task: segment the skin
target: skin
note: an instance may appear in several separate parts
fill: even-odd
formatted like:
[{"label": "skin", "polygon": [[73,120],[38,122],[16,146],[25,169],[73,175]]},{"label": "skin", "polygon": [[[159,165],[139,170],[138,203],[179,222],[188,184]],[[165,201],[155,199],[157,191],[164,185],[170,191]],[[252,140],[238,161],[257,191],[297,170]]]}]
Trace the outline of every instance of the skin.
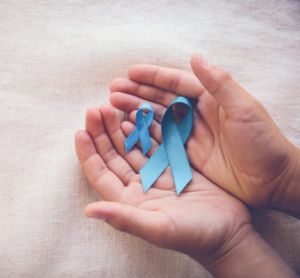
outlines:
[{"label": "skin", "polygon": [[[126,155],[123,144],[125,137],[133,130],[134,125],[128,121],[121,124],[119,114],[110,106],[102,106],[100,110],[96,108],[88,109],[86,116],[86,130],[78,131],[75,136],[76,152],[84,172],[90,183],[103,199],[99,202],[93,203],[87,206],[85,210],[86,216],[104,220],[116,229],[135,235],[162,247],[179,251],[187,254],[203,265],[216,277],[253,277],[253,275],[260,277],[298,277],[284,261],[272,250],[253,229],[249,213],[245,206],[238,200],[217,186],[193,169],[193,180],[179,197],[175,193],[170,171],[166,170],[146,195],[142,190],[138,170],[147,160],[137,148]],[[152,138],[153,146],[148,155],[153,153],[160,142]]]},{"label": "skin", "polygon": [[[103,106],[99,109],[95,108],[89,109],[86,114],[86,131],[78,131],[75,136],[76,152],[84,172],[90,183],[97,191],[104,200],[88,205],[85,211],[87,216],[103,219],[118,230],[127,232],[145,239],[159,246],[172,249],[186,253],[192,256],[197,254],[198,260],[205,264],[209,264],[228,250],[234,248],[245,235],[253,231],[249,212],[242,203],[211,182],[193,169],[193,181],[180,196],[176,195],[170,171],[168,170],[160,177],[152,188],[145,194],[142,189],[138,171],[147,159],[138,148],[126,154],[123,143],[125,138],[133,129],[134,125],[129,122],[124,123],[122,129],[119,114],[110,106]],[[153,146],[149,154],[153,153],[159,143],[153,139]]]},{"label": "skin", "polygon": [[[160,140],[160,122],[165,109],[179,94],[193,99],[196,104],[194,115],[194,128],[186,147],[190,162],[194,169],[202,173],[212,181],[244,202],[254,207],[270,207],[288,212],[298,217],[300,213],[298,203],[300,196],[300,190],[298,184],[299,177],[294,174],[300,171],[299,150],[284,137],[264,107],[251,95],[237,83],[233,79],[228,73],[221,69],[210,65],[199,55],[193,55],[191,63],[194,74],[186,71],[150,65],[137,65],[130,68],[128,72],[128,78],[114,80],[110,85],[111,93],[110,100],[113,106],[127,113],[131,113],[130,120],[134,122],[134,112],[142,102],[147,101],[153,105],[156,115],[156,119],[151,128],[153,138]],[[298,197],[291,202],[293,195]]]},{"label": "skin", "polygon": [[[90,183],[101,196],[101,201],[87,205],[85,212],[86,216],[104,220],[116,229],[135,235],[162,247],[179,251],[187,254],[202,264],[217,277],[298,277],[287,265],[262,239],[253,229],[249,213],[244,204],[232,195],[254,206],[275,206],[275,196],[287,190],[280,190],[280,185],[288,181],[294,186],[293,180],[298,180],[297,175],[292,175],[295,162],[294,155],[295,147],[286,140],[262,106],[250,95],[221,70],[208,65],[199,57],[194,56],[192,64],[195,75],[200,79],[188,72],[148,65],[133,66],[129,71],[129,79],[117,79],[111,85],[111,103],[117,108],[130,114],[129,121],[121,121],[119,113],[111,105],[89,109],[86,114],[86,130],[78,131],[75,136],[76,152],[84,172]],[[153,146],[148,155],[150,157],[162,141],[160,122],[165,109],[177,95],[184,95],[194,99],[196,104],[194,128],[186,147],[188,156],[192,166],[193,180],[178,197],[175,192],[170,170],[166,170],[146,194],[142,190],[138,172],[149,158],[143,156],[138,146],[127,154],[124,148],[124,140],[134,129],[135,111],[144,100],[150,101],[155,110],[156,119],[150,128]],[[184,112],[177,108],[176,113],[179,117]],[[299,194],[293,194],[297,202]]]}]

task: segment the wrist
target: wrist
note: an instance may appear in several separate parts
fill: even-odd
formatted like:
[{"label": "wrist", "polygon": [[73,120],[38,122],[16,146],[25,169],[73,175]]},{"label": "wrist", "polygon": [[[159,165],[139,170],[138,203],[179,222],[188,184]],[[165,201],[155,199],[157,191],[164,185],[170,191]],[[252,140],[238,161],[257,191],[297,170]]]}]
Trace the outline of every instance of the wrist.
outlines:
[{"label": "wrist", "polygon": [[294,216],[300,218],[300,204],[299,206],[300,200],[300,150],[296,146],[292,145],[292,148],[288,165],[281,182],[273,193],[270,204],[271,208],[285,212]]},{"label": "wrist", "polygon": [[256,233],[252,227],[241,234],[243,237],[238,239],[232,246],[229,245],[230,248],[221,250],[219,254],[215,254],[215,258],[205,265],[208,270],[216,277],[270,277],[298,277],[280,256]]}]

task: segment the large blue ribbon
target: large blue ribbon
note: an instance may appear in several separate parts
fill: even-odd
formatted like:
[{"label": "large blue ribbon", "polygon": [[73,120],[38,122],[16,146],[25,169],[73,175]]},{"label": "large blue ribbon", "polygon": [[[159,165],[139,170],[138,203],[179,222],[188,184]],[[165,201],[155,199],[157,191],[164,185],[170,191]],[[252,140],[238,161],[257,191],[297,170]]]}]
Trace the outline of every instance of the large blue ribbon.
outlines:
[{"label": "large blue ribbon", "polygon": [[[177,193],[178,195],[192,179],[192,174],[184,145],[191,133],[193,124],[193,115],[192,106],[189,100],[183,97],[177,97],[167,109],[163,117],[161,126],[163,141],[153,155],[141,169],[140,172],[141,179],[144,191],[146,192],[153,184],[168,166],[170,165],[171,170]],[[174,113],[173,106],[177,104],[184,104],[188,109],[188,111],[178,124],[174,117]]]},{"label": "large blue ribbon", "polygon": [[[150,126],[154,116],[154,114],[152,106],[148,103],[143,103],[139,108],[136,114],[136,127],[130,135],[126,138],[124,143],[126,152],[129,152],[140,139],[143,155],[146,155],[147,153],[150,149],[152,145],[151,138],[148,129]],[[144,115],[143,111],[145,110],[149,110],[148,111],[147,115]]]}]

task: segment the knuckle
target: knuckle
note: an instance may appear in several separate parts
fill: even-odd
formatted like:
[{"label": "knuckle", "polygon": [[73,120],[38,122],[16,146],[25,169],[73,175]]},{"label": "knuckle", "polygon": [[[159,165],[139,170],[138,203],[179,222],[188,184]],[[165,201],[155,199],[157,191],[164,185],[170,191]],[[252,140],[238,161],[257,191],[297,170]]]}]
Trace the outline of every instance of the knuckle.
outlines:
[{"label": "knuckle", "polygon": [[130,233],[131,231],[130,226],[132,225],[133,213],[133,208],[131,208],[125,209],[125,207],[121,209],[124,211],[126,211],[127,216],[122,219],[116,223],[115,227],[120,231],[127,233]]},{"label": "knuckle", "polygon": [[129,169],[125,171],[121,179],[124,180],[124,181],[127,185],[135,174],[133,170],[131,169]]},{"label": "knuckle", "polygon": [[218,78],[220,83],[225,82],[232,79],[231,75],[226,71],[220,68],[217,68],[216,71]]},{"label": "knuckle", "polygon": [[215,68],[213,69],[213,73],[211,76],[210,83],[211,91],[213,94],[218,92],[222,90],[226,83],[232,80],[232,78],[230,74],[226,71],[220,68]]},{"label": "knuckle", "polygon": [[103,156],[103,160],[106,162],[108,162],[115,159],[118,156],[115,150],[111,145],[108,150],[107,148],[107,150]]},{"label": "knuckle", "polygon": [[169,86],[167,87],[171,90],[169,91],[176,91],[178,87],[179,81],[180,83],[180,78],[170,78]]},{"label": "knuckle", "polygon": [[128,230],[128,226],[125,221],[120,221],[122,222],[117,222],[119,223],[115,224],[115,228],[120,231],[123,232],[127,233],[129,232]]},{"label": "knuckle", "polygon": [[252,122],[258,120],[257,113],[257,106],[253,103],[250,102],[243,106],[238,109],[238,114],[236,118],[236,120],[240,121],[241,122]]},{"label": "knuckle", "polygon": [[155,116],[158,121],[161,122],[162,118],[163,118],[164,112],[162,108],[160,108],[156,110]]},{"label": "knuckle", "polygon": [[155,95],[155,102],[160,103],[164,103],[165,101],[165,96],[164,92],[161,91],[163,90],[157,89],[156,88]]}]

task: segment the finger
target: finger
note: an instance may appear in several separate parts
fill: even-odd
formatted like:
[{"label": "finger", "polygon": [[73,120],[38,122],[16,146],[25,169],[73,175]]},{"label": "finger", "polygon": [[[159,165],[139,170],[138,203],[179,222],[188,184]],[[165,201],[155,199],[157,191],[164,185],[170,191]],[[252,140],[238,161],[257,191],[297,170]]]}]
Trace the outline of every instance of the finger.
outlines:
[{"label": "finger", "polygon": [[126,232],[144,239],[162,247],[166,247],[170,245],[168,238],[170,238],[170,232],[168,224],[165,215],[157,211],[152,211],[115,202],[110,202],[100,201],[102,202],[93,203],[87,206],[85,210],[86,216],[90,217],[104,220],[116,229],[121,231]]},{"label": "finger", "polygon": [[[161,143],[162,141],[162,135],[161,128],[161,124],[154,120],[153,120],[149,128],[150,133],[151,137],[157,141],[157,142]],[[129,114],[129,120],[134,124],[136,124],[136,109]]]},{"label": "finger", "polygon": [[141,105],[141,104],[145,102],[149,102],[153,108],[154,112],[154,116],[157,121],[161,122],[163,115],[165,112],[166,108],[162,105],[156,103],[150,102],[138,97],[124,93],[119,92],[115,92],[110,95],[110,103],[116,108],[126,113],[130,113],[133,110],[138,110]]},{"label": "finger", "polygon": [[134,81],[158,87],[165,90],[169,91],[174,92],[178,95],[180,95],[195,98],[199,97],[205,90],[201,83],[197,79],[192,73],[185,71],[177,69],[169,68],[146,64],[139,64],[131,67],[128,72],[129,78]]},{"label": "finger", "polygon": [[127,153],[124,146],[125,136],[121,128],[121,123],[119,118],[114,108],[110,106],[101,106],[100,110],[103,117],[105,127],[108,135],[117,153],[122,156],[133,169],[137,172],[139,171],[141,167],[145,164],[147,160],[138,149],[134,149]]},{"label": "finger", "polygon": [[208,92],[212,95],[217,102],[225,111],[227,115],[233,119],[238,119],[249,116],[248,113],[252,111],[253,104],[257,102],[255,98],[252,96],[245,90],[236,82],[232,78],[229,74],[223,70],[219,68],[208,65],[204,58],[196,54],[192,56],[191,63],[194,73],[200,81],[206,88]]},{"label": "finger", "polygon": [[116,79],[111,83],[110,88],[111,92],[122,92],[128,94],[134,95],[141,98],[142,99],[146,100],[163,105],[163,106],[167,107],[177,96],[175,93],[168,91],[162,89],[157,87],[145,85],[138,83],[128,79]]},{"label": "finger", "polygon": [[111,201],[118,201],[124,188],[124,186],[120,179],[109,170],[97,152],[91,137],[86,131],[78,131],[75,136],[75,144],[77,156],[81,164],[83,171],[87,178],[89,182],[102,197],[103,199]]},{"label": "finger", "polygon": [[[122,132],[123,131],[125,136],[129,136],[134,129],[135,129],[135,125],[131,122],[127,121],[125,121],[121,123]],[[151,157],[152,155],[159,146],[159,144],[156,140],[151,137],[151,141],[152,145],[151,149],[148,151],[147,156],[147,157]],[[139,141],[136,145],[137,146],[140,151],[141,149],[141,145]]]},{"label": "finger", "polygon": [[[177,97],[180,92],[175,92],[167,91],[163,89],[156,87],[152,86],[148,86],[134,81],[126,79],[117,79],[112,82],[110,87],[112,94],[115,92],[125,92],[123,93],[134,95],[141,98],[141,101],[147,100],[152,102],[161,104],[167,106]],[[211,128],[216,129],[218,124],[218,117],[217,113],[219,106],[211,95],[205,90],[200,94],[197,104],[197,108],[203,118]],[[194,96],[195,94],[194,83],[198,91],[202,90],[202,86],[197,79],[192,73],[184,72],[192,76],[192,82],[190,79],[184,80],[185,86],[182,87],[182,90],[192,90],[191,95]],[[123,99],[113,99],[117,102],[111,103],[114,105],[120,103]],[[161,114],[156,118],[160,118],[161,123]],[[121,107],[119,106],[116,108],[121,109]],[[176,74],[179,70],[175,70]]]},{"label": "finger", "polygon": [[138,175],[136,173],[132,168],[119,154],[114,147],[111,142],[107,133],[107,131],[104,126],[103,120],[101,114],[99,110],[95,108],[88,110],[86,114],[86,129],[91,135],[95,143],[96,148],[101,157],[107,166],[115,175],[119,177],[122,182],[126,185],[133,180],[138,179]]}]

